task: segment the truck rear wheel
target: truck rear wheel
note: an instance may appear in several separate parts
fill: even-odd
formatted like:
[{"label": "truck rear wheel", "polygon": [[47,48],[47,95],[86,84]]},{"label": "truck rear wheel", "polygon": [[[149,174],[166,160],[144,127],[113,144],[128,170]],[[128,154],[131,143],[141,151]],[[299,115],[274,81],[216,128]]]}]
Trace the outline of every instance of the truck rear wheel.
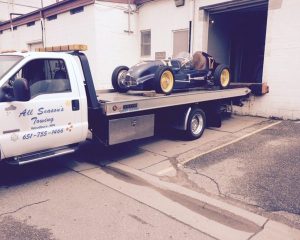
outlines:
[{"label": "truck rear wheel", "polygon": [[199,108],[193,108],[190,113],[188,117],[187,124],[187,128],[185,134],[188,140],[194,140],[200,138],[204,131],[206,126],[206,116],[203,110]]},{"label": "truck rear wheel", "polygon": [[116,68],[115,68],[114,72],[113,70],[111,81],[112,81],[112,85],[115,91],[123,93],[128,91],[129,90],[124,83],[125,78],[127,73],[129,69],[127,66],[120,66]]},{"label": "truck rear wheel", "polygon": [[230,84],[231,76],[230,69],[226,66],[227,65],[221,64],[217,66],[214,72],[214,78],[215,84],[219,86],[223,89],[228,88],[229,84]]},{"label": "truck rear wheel", "polygon": [[175,80],[173,72],[171,68],[166,66],[165,66],[158,68],[155,74],[154,81],[154,88],[157,93],[163,93],[167,95],[170,94],[173,90]]}]

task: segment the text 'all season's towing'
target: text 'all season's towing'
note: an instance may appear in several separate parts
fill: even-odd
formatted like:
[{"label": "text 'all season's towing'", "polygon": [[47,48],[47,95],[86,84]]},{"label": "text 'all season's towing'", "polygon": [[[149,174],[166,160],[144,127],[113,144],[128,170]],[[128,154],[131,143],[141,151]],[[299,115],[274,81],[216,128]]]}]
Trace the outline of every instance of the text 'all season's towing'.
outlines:
[{"label": "text 'all season's towing'", "polygon": [[170,95],[135,92],[119,93],[111,90],[99,91],[95,90],[88,60],[82,52],[88,48],[84,45],[68,45],[41,49],[37,52],[17,52],[0,54],[0,117],[1,121],[0,130],[0,140],[1,160],[9,160],[8,162],[21,165],[73,152],[77,149],[78,144],[86,140],[91,132],[94,139],[107,146],[153,136],[157,126],[170,127],[183,131],[188,139],[196,139],[201,136],[206,126],[221,126],[221,120],[219,112],[222,105],[236,102],[250,93],[249,88],[215,89],[196,89],[189,91],[174,92]]}]

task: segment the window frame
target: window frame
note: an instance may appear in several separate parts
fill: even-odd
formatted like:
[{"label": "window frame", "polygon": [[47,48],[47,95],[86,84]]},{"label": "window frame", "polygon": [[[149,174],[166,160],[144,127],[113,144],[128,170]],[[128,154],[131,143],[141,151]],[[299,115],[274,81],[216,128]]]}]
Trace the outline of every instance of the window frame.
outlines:
[{"label": "window frame", "polygon": [[185,28],[181,29],[177,29],[172,31],[173,35],[173,52],[172,54],[174,58],[176,54],[174,54],[175,50],[174,52],[175,48],[174,50],[175,45],[174,47],[175,43],[175,34],[178,33],[183,32],[187,32],[187,51],[185,52],[189,52],[189,45],[190,29],[188,28]]},{"label": "window frame", "polygon": [[35,26],[35,21],[30,21],[32,22],[29,22],[26,24],[28,28],[29,27]]},{"label": "window frame", "polygon": [[58,18],[57,14],[56,14],[46,17],[47,21],[52,21],[57,19]]},{"label": "window frame", "polygon": [[[151,29],[145,29],[147,30],[143,30],[139,31],[141,32],[140,38],[141,37],[140,45],[141,51],[140,53],[141,57],[147,57],[151,56],[152,48],[151,50],[152,42]],[[143,41],[143,34],[145,33],[150,33],[150,42],[145,44]],[[144,54],[145,51],[143,49],[144,46],[150,46],[149,54]]]},{"label": "window frame", "polygon": [[74,8],[69,11],[71,15],[77,14],[83,12],[84,12],[84,6],[81,6]]}]

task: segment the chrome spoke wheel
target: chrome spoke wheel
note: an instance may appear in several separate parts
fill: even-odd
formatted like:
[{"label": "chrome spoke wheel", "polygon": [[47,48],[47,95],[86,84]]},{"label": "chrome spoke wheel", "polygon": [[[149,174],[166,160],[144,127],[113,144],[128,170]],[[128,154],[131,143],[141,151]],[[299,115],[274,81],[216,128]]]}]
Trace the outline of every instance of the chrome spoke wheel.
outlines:
[{"label": "chrome spoke wheel", "polygon": [[117,80],[118,80],[118,85],[123,88],[127,87],[125,85],[125,80],[127,72],[126,70],[123,70],[119,72]]},{"label": "chrome spoke wheel", "polygon": [[194,135],[196,135],[200,134],[204,126],[204,121],[202,115],[199,113],[198,113],[194,115],[191,121],[191,130]]}]

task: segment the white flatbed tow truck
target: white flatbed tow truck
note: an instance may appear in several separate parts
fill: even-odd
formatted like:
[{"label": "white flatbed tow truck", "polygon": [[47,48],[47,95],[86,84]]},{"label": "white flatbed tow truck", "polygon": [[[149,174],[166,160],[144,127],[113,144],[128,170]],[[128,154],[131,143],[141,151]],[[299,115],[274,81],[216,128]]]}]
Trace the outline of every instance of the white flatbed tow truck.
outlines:
[{"label": "white flatbed tow truck", "polygon": [[68,45],[42,49],[38,52],[17,52],[0,54],[0,153],[0,160],[5,160],[11,163],[21,165],[49,158],[74,152],[80,143],[86,140],[91,132],[94,140],[108,146],[153,136],[157,127],[171,127],[181,130],[188,139],[195,139],[200,137],[207,126],[221,127],[220,106],[234,102],[238,102],[250,94],[250,90],[246,88],[219,89],[196,89],[172,93],[171,95],[129,91],[128,93],[118,93],[111,90],[103,91],[96,91],[94,85],[88,61],[82,51],[87,48],[83,45]]}]

